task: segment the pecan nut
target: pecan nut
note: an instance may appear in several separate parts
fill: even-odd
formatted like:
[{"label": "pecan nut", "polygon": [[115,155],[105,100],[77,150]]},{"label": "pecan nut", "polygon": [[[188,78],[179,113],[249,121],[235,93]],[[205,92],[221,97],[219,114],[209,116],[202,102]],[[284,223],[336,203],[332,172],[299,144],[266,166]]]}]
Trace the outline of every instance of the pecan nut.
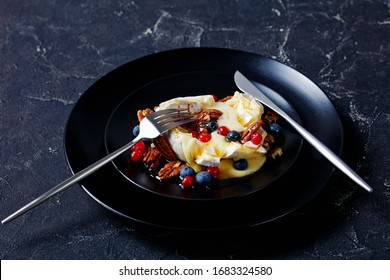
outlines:
[{"label": "pecan nut", "polygon": [[169,142],[163,135],[161,135],[153,139],[153,143],[163,157],[170,161],[174,161],[178,159]]},{"label": "pecan nut", "polygon": [[198,119],[195,123],[194,130],[195,130],[199,133],[203,132],[207,132],[206,123],[210,121],[211,120],[215,120],[219,118],[223,113],[220,111],[216,109],[205,109],[198,114]]},{"label": "pecan nut", "polygon": [[139,122],[141,122],[145,117],[154,112],[152,109],[148,108],[147,108],[143,110],[138,110],[137,113],[137,117]]},{"label": "pecan nut", "polygon": [[202,111],[198,114],[198,119],[202,121],[210,121],[212,119],[218,119],[223,113],[220,111],[216,109],[206,109]]},{"label": "pecan nut", "polygon": [[231,99],[233,96],[229,95],[230,96],[227,96],[223,98],[218,100],[218,102],[225,102]]},{"label": "pecan nut", "polygon": [[280,116],[279,115],[272,111],[268,111],[265,116],[264,119],[266,123],[270,124],[278,122],[280,120]]},{"label": "pecan nut", "polygon": [[280,147],[276,147],[274,148],[269,151],[268,152],[267,154],[268,156],[273,158],[274,159],[279,156],[282,156],[283,152],[281,148]]},{"label": "pecan nut", "polygon": [[184,163],[178,160],[174,161],[172,161],[167,163],[164,167],[159,170],[158,175],[161,180],[165,180],[171,178],[180,174],[180,171],[181,169],[184,165]]},{"label": "pecan nut", "polygon": [[143,162],[148,165],[149,165],[150,168],[157,168],[160,164],[160,163],[162,156],[158,149],[150,147],[149,147],[145,153],[143,158]]},{"label": "pecan nut", "polygon": [[264,140],[265,142],[273,144],[274,142],[275,144],[275,140],[274,136],[270,135],[272,134],[267,134],[267,135]]},{"label": "pecan nut", "polygon": [[258,120],[249,125],[249,127],[242,132],[241,133],[241,138],[240,142],[243,143],[244,143],[250,140],[253,133],[257,132],[260,127],[262,126],[263,122],[262,120]]}]

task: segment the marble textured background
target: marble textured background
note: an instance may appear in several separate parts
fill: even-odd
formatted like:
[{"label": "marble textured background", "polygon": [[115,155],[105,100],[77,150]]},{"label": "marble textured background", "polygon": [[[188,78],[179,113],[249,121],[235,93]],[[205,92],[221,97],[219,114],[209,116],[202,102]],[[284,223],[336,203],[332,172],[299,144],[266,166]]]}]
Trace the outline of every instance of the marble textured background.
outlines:
[{"label": "marble textured background", "polygon": [[281,259],[390,259],[390,182],[389,171],[390,103],[389,98],[390,4],[388,0],[353,0],[331,1],[287,0],[250,1],[246,0],[151,1],[105,0],[36,0],[32,1],[0,0],[0,211],[2,218],[71,174],[67,165],[63,145],[63,136],[67,118],[74,105],[85,90],[103,75],[123,64],[139,57],[164,50],[187,47],[223,47],[253,52],[273,58],[298,70],[319,85],[329,97],[338,111],[345,129],[345,143],[343,158],[367,180],[376,191],[369,195],[336,170],[325,191],[312,203],[281,224],[271,228],[231,233],[178,233],[138,227],[123,221],[94,202],[81,188],[75,187],[56,196],[30,213],[0,228],[0,259]]}]

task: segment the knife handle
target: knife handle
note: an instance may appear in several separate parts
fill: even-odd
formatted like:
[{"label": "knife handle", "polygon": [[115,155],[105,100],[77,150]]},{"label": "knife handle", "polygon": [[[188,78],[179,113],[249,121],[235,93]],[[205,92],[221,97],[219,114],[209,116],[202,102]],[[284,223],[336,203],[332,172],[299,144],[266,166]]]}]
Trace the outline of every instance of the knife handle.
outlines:
[{"label": "knife handle", "polygon": [[244,92],[252,96],[259,102],[263,104],[268,107],[274,111],[287,121],[294,129],[316,149],[335,166],[343,172],[354,181],[362,187],[369,192],[372,192],[373,190],[365,181],[344,162],[333,152],[319,140],[295,121],[286,113],[263,93],[249,80],[242,74],[237,70],[234,75],[234,79],[237,86]]}]

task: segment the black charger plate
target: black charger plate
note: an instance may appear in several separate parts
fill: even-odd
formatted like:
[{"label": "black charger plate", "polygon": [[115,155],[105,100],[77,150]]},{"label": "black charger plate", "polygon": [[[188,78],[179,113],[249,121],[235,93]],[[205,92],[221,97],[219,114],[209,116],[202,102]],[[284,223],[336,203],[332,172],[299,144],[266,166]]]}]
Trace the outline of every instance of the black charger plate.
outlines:
[{"label": "black charger plate", "polygon": [[[298,114],[303,126],[335,152],[340,154],[342,143],[342,128],[337,112],[329,100],[319,87],[297,71],[276,61],[256,54],[234,50],[213,48],[190,48],[167,51],[147,56],[128,63],[114,70],[100,79],[84,93],[75,106],[69,118],[65,135],[65,146],[68,162],[73,172],[77,172],[106,155],[105,142],[105,130],[110,117],[118,106],[130,93],[166,77],[180,76],[184,73],[214,73],[218,76],[232,77],[237,69],[252,80],[267,94],[282,97]],[[219,200],[181,200],[159,195],[131,184],[113,165],[109,164],[82,181],[82,186],[88,194],[103,206],[122,216],[141,223],[160,227],[176,229],[199,229],[203,230],[233,228],[252,226],[266,223],[281,217],[297,209],[311,200],[321,191],[334,168],[330,163],[305,143],[294,164],[279,178],[266,188],[245,196]],[[204,88],[198,87],[199,92],[210,91],[209,83],[205,83]],[[233,79],[226,81],[226,91],[230,91],[233,83]],[[190,84],[183,87],[183,93],[191,92],[192,88]],[[220,86],[218,90],[223,90],[224,86]]]}]

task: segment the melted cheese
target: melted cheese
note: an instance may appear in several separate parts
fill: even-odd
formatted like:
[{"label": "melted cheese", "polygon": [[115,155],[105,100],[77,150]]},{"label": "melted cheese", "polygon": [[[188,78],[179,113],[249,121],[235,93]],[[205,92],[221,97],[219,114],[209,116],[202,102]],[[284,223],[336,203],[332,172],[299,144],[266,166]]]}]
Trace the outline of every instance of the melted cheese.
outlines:
[{"label": "melted cheese", "polygon": [[[220,171],[219,179],[223,179],[246,176],[257,171],[264,163],[266,159],[264,148],[260,145],[254,145],[251,141],[244,144],[237,142],[232,142],[226,141],[225,136],[220,135],[215,131],[211,133],[211,141],[204,143],[192,137],[191,133],[184,132],[182,129],[176,128],[167,133],[167,138],[178,158],[185,162],[197,172],[201,171],[206,166],[218,166]],[[240,132],[244,131],[248,125],[255,121],[260,119],[263,112],[263,107],[251,97],[238,92],[236,92],[232,98],[225,102],[215,102],[212,96],[208,95],[188,97],[182,97],[169,100],[160,104],[158,109],[176,108],[185,106],[189,106],[196,113],[206,109],[216,109],[224,113],[217,120],[218,126],[225,126],[232,130]],[[233,166],[233,161],[243,158],[247,159],[248,163],[248,168],[244,170],[236,170]],[[267,134],[263,131],[263,140]]]}]

